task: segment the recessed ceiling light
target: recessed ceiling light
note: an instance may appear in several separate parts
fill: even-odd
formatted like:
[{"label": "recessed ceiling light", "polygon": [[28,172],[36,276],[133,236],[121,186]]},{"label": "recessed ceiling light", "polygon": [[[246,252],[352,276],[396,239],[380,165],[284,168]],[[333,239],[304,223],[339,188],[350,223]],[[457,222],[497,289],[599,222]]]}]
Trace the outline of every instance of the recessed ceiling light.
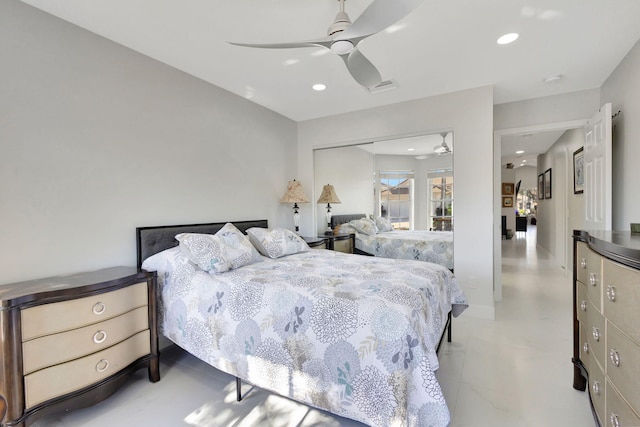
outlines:
[{"label": "recessed ceiling light", "polygon": [[384,30],[386,33],[391,34],[401,30],[405,28],[408,25],[405,23],[401,24],[394,24],[388,27]]},{"label": "recessed ceiling light", "polygon": [[508,33],[498,38],[497,43],[501,45],[505,45],[513,42],[518,39],[519,35],[518,33]]},{"label": "recessed ceiling light", "polygon": [[521,161],[523,162],[521,163],[525,163],[528,161],[525,159]]},{"label": "recessed ceiling light", "polygon": [[292,65],[293,65],[299,62],[299,59],[297,59],[291,58],[293,59],[288,59],[283,62],[283,64],[287,66]]},{"label": "recessed ceiling light", "polygon": [[544,83],[551,83],[559,81],[561,78],[562,80],[562,75],[558,74],[556,75],[552,75],[545,78],[543,80]]},{"label": "recessed ceiling light", "polygon": [[415,151],[415,148],[408,148],[408,151]]},{"label": "recessed ceiling light", "polygon": [[315,84],[312,86],[313,90],[318,91],[322,91],[326,89],[326,85],[319,83],[317,84]]},{"label": "recessed ceiling light", "polygon": [[524,150],[520,150],[516,151],[516,154],[523,154],[524,152]]}]

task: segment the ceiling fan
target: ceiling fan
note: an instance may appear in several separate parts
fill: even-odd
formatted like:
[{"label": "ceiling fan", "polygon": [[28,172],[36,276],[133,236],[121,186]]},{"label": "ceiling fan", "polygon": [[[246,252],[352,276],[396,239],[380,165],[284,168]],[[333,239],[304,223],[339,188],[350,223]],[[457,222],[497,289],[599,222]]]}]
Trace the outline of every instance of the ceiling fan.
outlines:
[{"label": "ceiling fan", "polygon": [[381,31],[395,23],[406,16],[421,4],[423,0],[374,0],[352,24],[344,9],[344,0],[337,0],[340,4],[340,10],[335,19],[328,29],[327,37],[315,40],[287,43],[261,44],[237,43],[229,42],[234,45],[247,47],[277,49],[312,47],[323,47],[330,50],[342,58],[353,78],[361,85],[366,88],[372,88],[381,83],[382,79],[378,70],[357,48],[358,44],[364,39]]},{"label": "ceiling fan", "polygon": [[451,148],[447,145],[445,140],[448,133],[449,132],[445,132],[440,134],[443,138],[443,140],[441,144],[435,146],[434,148],[434,152],[439,155],[443,155],[452,153],[452,152]]}]

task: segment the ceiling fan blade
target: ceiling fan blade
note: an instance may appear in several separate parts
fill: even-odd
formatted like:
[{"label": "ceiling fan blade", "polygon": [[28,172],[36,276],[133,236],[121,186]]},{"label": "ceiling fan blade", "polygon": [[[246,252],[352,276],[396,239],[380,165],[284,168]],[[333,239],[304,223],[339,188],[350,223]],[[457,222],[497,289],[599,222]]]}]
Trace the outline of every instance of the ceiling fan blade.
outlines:
[{"label": "ceiling fan blade", "polygon": [[337,39],[345,39],[364,38],[381,31],[397,22],[409,14],[421,4],[424,0],[374,0],[356,20],[351,25],[351,26],[342,32]]},{"label": "ceiling fan blade", "polygon": [[379,72],[373,64],[356,48],[348,55],[341,55],[349,71],[355,80],[361,85],[366,88],[371,88],[382,82],[382,78]]},{"label": "ceiling fan blade", "polygon": [[333,39],[327,37],[322,39],[307,41],[300,42],[282,43],[260,44],[230,42],[227,42],[233,45],[245,47],[259,48],[278,49],[300,48],[313,47],[321,47],[330,48],[330,46],[333,41]]}]

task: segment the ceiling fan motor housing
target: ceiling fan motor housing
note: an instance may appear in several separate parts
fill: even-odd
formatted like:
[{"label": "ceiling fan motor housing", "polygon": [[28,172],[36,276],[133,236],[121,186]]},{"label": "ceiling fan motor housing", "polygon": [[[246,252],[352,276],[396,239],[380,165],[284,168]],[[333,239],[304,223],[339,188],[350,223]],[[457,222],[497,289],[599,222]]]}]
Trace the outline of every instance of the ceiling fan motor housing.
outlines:
[{"label": "ceiling fan motor housing", "polygon": [[340,11],[336,16],[333,24],[329,26],[328,31],[328,36],[333,36],[337,33],[341,32],[348,28],[351,24],[351,20],[345,11]]}]

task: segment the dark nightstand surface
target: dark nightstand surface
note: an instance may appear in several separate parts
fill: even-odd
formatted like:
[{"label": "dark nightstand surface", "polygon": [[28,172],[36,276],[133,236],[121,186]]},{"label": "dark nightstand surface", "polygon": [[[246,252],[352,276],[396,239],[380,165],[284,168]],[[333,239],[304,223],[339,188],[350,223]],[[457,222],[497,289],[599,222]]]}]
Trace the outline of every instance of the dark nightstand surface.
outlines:
[{"label": "dark nightstand surface", "polygon": [[[343,234],[325,235],[319,235],[318,238],[323,238],[327,240],[327,248],[331,250],[336,250],[342,252],[348,253],[352,253],[355,246],[355,234],[341,233]],[[341,242],[337,244],[336,242]]]}]

